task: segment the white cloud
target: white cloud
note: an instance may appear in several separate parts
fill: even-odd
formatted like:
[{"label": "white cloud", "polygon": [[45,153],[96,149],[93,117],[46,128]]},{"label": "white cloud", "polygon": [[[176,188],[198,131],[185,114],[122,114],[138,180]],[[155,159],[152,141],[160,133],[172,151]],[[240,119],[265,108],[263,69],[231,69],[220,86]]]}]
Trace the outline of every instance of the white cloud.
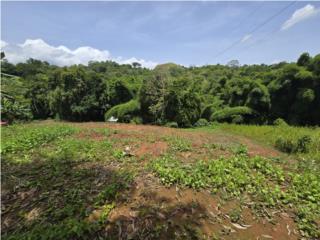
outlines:
[{"label": "white cloud", "polygon": [[138,62],[139,63],[143,66],[147,68],[152,68],[150,69],[154,68],[157,64],[156,62],[148,61],[147,61],[143,59],[138,59],[134,57],[128,59],[124,59],[121,57],[119,57],[113,60],[117,62],[120,64],[130,64],[134,62]]},{"label": "white cloud", "polygon": [[244,42],[250,39],[252,36],[251,34],[249,34],[245,35],[242,39],[241,42]]},{"label": "white cloud", "polygon": [[121,64],[130,64],[133,62],[138,62],[144,67],[151,68],[155,67],[157,63],[151,61],[147,61],[143,59],[138,59],[133,57],[128,59],[124,59],[120,57],[112,57],[109,51],[105,50],[101,50],[97,49],[87,46],[80,47],[74,50],[72,50],[64,46],[60,46],[56,47],[48,44],[42,39],[28,39],[22,44],[9,44],[1,40],[1,48],[5,51],[6,57],[8,61],[14,63],[23,62],[30,58],[32,58],[44,61],[60,66],[69,66],[75,64],[82,64],[86,65],[90,61],[103,61],[110,60],[115,61]]},{"label": "white cloud", "polygon": [[320,10],[315,8],[313,5],[309,4],[306,5],[306,6],[295,11],[289,19],[282,25],[281,30],[286,30],[293,26],[299,22],[300,22],[316,15],[320,12]]},{"label": "white cloud", "polygon": [[5,41],[1,40],[0,41],[0,47],[1,49],[8,45]]}]

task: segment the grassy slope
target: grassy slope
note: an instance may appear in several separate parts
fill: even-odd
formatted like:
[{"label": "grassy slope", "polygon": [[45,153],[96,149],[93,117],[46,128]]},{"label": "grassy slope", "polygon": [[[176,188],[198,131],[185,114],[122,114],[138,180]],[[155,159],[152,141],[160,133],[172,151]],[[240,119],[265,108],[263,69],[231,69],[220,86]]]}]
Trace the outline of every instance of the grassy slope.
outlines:
[{"label": "grassy slope", "polygon": [[252,138],[264,144],[267,144],[271,146],[275,146],[276,140],[280,137],[294,140],[306,135],[311,136],[311,143],[309,147],[309,151],[306,153],[298,153],[294,156],[300,159],[305,159],[309,161],[317,161],[317,167],[319,170],[320,160],[320,127],[310,128],[303,127],[283,126],[259,126],[245,125],[225,124],[221,124],[220,127],[223,130],[233,133]]}]

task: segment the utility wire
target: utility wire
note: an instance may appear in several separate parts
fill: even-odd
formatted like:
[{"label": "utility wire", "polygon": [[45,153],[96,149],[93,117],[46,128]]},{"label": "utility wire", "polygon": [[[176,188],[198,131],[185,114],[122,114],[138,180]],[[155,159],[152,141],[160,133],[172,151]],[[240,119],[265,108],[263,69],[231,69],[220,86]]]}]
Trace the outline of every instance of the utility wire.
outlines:
[{"label": "utility wire", "polygon": [[[294,1],[287,5],[283,8],[281,9],[273,15],[257,26],[251,31],[246,35],[251,35],[265,25],[271,21],[276,17],[286,10],[287,9],[296,3],[296,1]],[[242,37],[220,52],[218,53],[213,57],[214,59],[218,57],[219,56],[223,55],[223,54],[231,49],[235,46],[242,42],[243,37]]]},{"label": "utility wire", "polygon": [[238,23],[231,32],[235,32],[236,28],[237,29],[244,23],[248,20],[248,18],[253,16],[263,5],[264,1],[261,1],[259,5],[244,18],[238,22]]},{"label": "utility wire", "polygon": [[276,29],[268,33],[262,37],[257,39],[258,40],[254,42],[247,46],[242,49],[242,51],[248,50],[249,49],[255,46],[267,41],[270,37],[271,35],[272,37],[275,33],[279,32],[278,28],[276,28]]},{"label": "utility wire", "polygon": [[[280,31],[278,27],[276,28],[272,31],[257,39],[258,40],[252,43],[246,47],[243,48],[242,51],[245,51],[255,46],[265,42],[269,40],[270,38],[270,37],[274,36],[274,34]],[[295,0],[294,4],[296,2]]]}]

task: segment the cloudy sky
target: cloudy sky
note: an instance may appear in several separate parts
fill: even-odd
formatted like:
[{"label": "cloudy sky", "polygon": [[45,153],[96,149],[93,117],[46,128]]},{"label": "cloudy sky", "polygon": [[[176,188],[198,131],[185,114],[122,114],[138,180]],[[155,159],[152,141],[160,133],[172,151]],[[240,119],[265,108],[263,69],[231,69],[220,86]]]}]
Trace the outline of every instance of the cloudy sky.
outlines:
[{"label": "cloudy sky", "polygon": [[202,1],[200,2],[2,2],[1,13],[1,46],[6,55],[8,60],[14,63],[24,61],[30,57],[47,61],[61,66],[81,63],[85,64],[91,60],[112,60],[122,63],[140,62],[144,66],[152,68],[158,63],[175,62],[186,66],[221,63],[225,63],[232,59],[238,59],[242,64],[265,63],[269,64],[281,61],[295,61],[301,53],[307,51],[312,55],[320,53],[320,2],[216,2]]}]

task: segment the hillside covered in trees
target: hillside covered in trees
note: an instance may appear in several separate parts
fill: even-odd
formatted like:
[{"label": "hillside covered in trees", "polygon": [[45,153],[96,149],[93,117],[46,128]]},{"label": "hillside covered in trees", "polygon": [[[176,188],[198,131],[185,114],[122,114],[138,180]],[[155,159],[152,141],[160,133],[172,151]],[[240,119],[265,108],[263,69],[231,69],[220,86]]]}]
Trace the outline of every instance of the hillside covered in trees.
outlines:
[{"label": "hillside covered in trees", "polygon": [[130,65],[121,65],[111,61],[101,62],[90,62],[88,66],[80,65],[75,65],[68,67],[59,67],[38,60],[30,59],[25,63],[11,64],[3,58],[1,62],[2,92],[1,104],[2,119],[10,122],[18,120],[43,119],[52,118],[73,121],[100,121],[115,117],[121,122],[131,122],[186,127],[204,124],[208,121],[257,124],[272,124],[276,119],[280,118],[293,125],[320,125],[320,55],[312,56],[304,52],[298,59],[296,63],[289,63],[283,62],[271,65],[209,65],[198,67],[185,67],[170,63],[159,65],[153,70],[143,68],[137,63]]}]

